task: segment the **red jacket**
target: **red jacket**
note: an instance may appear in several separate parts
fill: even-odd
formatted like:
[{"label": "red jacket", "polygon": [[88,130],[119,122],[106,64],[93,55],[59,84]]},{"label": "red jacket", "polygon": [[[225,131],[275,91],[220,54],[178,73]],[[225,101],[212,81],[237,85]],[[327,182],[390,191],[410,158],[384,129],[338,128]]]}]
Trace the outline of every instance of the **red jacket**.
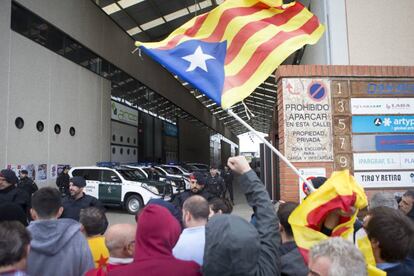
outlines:
[{"label": "red jacket", "polygon": [[172,250],[178,240],[180,234],[181,228],[177,221],[165,207],[154,205],[148,205],[139,216],[136,237],[135,254],[133,263],[113,270],[108,273],[109,276],[127,276],[131,275],[162,276],[168,275],[171,276],[197,276],[201,275],[201,269],[199,265],[192,261],[185,261],[176,259],[172,254]]}]

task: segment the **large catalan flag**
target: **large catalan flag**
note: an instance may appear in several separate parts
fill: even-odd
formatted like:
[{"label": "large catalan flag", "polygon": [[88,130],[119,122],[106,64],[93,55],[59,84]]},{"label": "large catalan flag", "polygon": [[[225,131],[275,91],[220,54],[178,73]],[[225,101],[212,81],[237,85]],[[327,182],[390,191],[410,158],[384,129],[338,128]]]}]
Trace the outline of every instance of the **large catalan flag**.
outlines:
[{"label": "large catalan flag", "polygon": [[160,42],[146,43],[136,42],[137,46],[144,52],[180,78],[186,81],[225,109],[244,99],[249,95],[291,54],[306,44],[313,44],[317,42],[324,32],[324,27],[319,23],[318,19],[301,4],[297,2],[283,5],[281,0],[228,0],[208,13],[195,17],[174,31],[164,40]]}]

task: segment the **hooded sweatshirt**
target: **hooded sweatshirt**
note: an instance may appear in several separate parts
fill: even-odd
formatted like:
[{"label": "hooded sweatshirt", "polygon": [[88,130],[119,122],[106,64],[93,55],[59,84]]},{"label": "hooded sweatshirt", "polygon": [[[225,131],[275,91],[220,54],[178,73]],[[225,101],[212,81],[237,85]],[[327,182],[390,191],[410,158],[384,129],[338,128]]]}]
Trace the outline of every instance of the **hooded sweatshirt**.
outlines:
[{"label": "hooded sweatshirt", "polygon": [[28,259],[28,274],[32,276],[57,275],[74,276],[78,276],[82,275],[94,267],[92,256],[87,242],[80,230],[80,224],[72,219],[51,219],[49,220],[42,220],[32,221],[27,228],[31,234],[32,238],[31,244],[31,248]]},{"label": "hooded sweatshirt", "polygon": [[203,266],[203,276],[252,275],[259,275],[263,276],[280,275],[280,237],[278,229],[278,224],[279,220],[275,213],[273,206],[264,185],[261,182],[254,171],[250,171],[240,176],[236,181],[238,181],[245,194],[248,204],[253,208],[256,219],[256,227],[251,224],[242,218],[234,215],[214,215],[206,225],[206,236]]},{"label": "hooded sweatshirt", "polygon": [[144,208],[138,219],[138,225],[136,235],[136,239],[134,263],[109,271],[108,275],[121,276],[137,275],[156,276],[196,276],[201,275],[200,270],[200,266],[196,263],[192,261],[185,261],[176,259],[172,254],[172,250],[179,238],[181,228],[177,221],[166,208],[158,205],[151,204]]}]

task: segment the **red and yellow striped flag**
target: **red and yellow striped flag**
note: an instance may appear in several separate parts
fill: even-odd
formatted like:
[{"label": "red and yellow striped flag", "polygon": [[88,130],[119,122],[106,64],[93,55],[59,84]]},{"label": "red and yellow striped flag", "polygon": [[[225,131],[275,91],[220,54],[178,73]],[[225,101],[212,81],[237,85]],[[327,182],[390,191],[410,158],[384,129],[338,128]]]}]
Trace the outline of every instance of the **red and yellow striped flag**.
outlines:
[{"label": "red and yellow striped flag", "polygon": [[[365,208],[368,203],[366,195],[363,188],[359,185],[348,171],[334,172],[328,180],[323,185],[308,196],[292,213],[289,218],[289,223],[292,227],[295,241],[306,263],[308,262],[308,254],[311,247],[321,241],[330,237],[321,232],[321,227],[328,214],[335,210],[342,214],[339,219],[339,223],[332,231],[331,237],[339,236],[351,241],[353,241],[354,226],[357,216],[358,210]],[[363,237],[357,237],[356,245],[364,255],[367,265],[368,275],[373,276],[380,276],[385,275],[385,272],[375,267],[375,262],[369,240]]]},{"label": "red and yellow striped flag", "polygon": [[228,0],[208,13],[195,17],[177,29],[161,42],[147,43],[135,42],[143,51],[170,71],[191,84],[211,99],[224,108],[228,108],[247,97],[292,53],[307,44],[313,44],[317,42],[324,32],[324,27],[319,23],[318,19],[301,4],[297,2],[282,6],[282,1],[260,0]]}]

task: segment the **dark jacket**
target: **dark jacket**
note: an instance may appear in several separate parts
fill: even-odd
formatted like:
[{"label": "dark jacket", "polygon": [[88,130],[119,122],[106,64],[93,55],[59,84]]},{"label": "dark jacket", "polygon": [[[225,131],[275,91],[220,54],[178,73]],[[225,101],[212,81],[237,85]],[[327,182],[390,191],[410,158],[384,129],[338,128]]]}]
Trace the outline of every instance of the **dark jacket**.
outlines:
[{"label": "dark jacket", "polygon": [[70,179],[69,175],[62,172],[58,177],[56,181],[56,184],[60,191],[66,193],[64,194],[69,194],[69,185]]},{"label": "dark jacket", "polygon": [[258,178],[254,171],[251,170],[235,179],[240,185],[245,194],[248,203],[254,210],[257,221],[256,228],[245,220],[240,217],[233,215],[214,215],[209,221],[206,226],[206,242],[204,254],[203,275],[207,276],[226,275],[256,275],[267,276],[280,274],[280,258],[279,251],[280,237],[278,229],[278,224],[279,220],[275,213],[273,206],[265,187]]},{"label": "dark jacket", "polygon": [[174,196],[172,203],[179,208],[182,209],[183,204],[186,199],[194,195],[199,195],[203,197],[208,201],[213,198],[216,197],[204,189],[196,193],[195,193],[190,190],[188,190],[184,192]]},{"label": "dark jacket", "polygon": [[177,221],[166,208],[158,205],[150,204],[143,210],[138,219],[137,226],[135,252],[134,260],[132,264],[126,265],[108,272],[108,275],[117,276],[141,275],[156,276],[196,276],[200,275],[200,266],[196,263],[192,261],[185,261],[176,259],[172,254],[172,250],[178,240],[181,231],[181,227]]},{"label": "dark jacket", "polygon": [[21,178],[16,187],[24,191],[28,194],[29,198],[33,195],[32,194],[38,190],[38,188],[37,186],[31,178],[27,177],[22,177],[24,178]]},{"label": "dark jacket", "polygon": [[280,252],[281,254],[281,276],[304,276],[308,275],[308,269],[301,254],[300,253],[295,242],[291,241],[283,244],[282,243]]},{"label": "dark jacket", "polygon": [[208,175],[206,179],[206,185],[205,189],[211,194],[217,197],[222,197],[225,190],[225,186],[223,178],[217,174],[214,177],[209,174]]},{"label": "dark jacket", "polygon": [[403,262],[395,266],[384,270],[385,271],[387,272],[387,276],[401,276],[414,275],[414,260],[410,258],[406,258]]},{"label": "dark jacket", "polygon": [[0,202],[3,203],[9,202],[14,203],[20,206],[24,211],[27,214],[30,207],[30,199],[26,192],[16,188],[16,186],[12,185],[2,190],[0,190]]},{"label": "dark jacket", "polygon": [[82,209],[89,207],[97,207],[103,209],[104,209],[103,205],[102,204],[99,200],[94,197],[89,195],[83,194],[83,195],[80,199],[76,200],[71,197],[65,197],[63,201],[63,206],[64,210],[62,214],[61,218],[70,218],[79,221],[80,211]]}]

